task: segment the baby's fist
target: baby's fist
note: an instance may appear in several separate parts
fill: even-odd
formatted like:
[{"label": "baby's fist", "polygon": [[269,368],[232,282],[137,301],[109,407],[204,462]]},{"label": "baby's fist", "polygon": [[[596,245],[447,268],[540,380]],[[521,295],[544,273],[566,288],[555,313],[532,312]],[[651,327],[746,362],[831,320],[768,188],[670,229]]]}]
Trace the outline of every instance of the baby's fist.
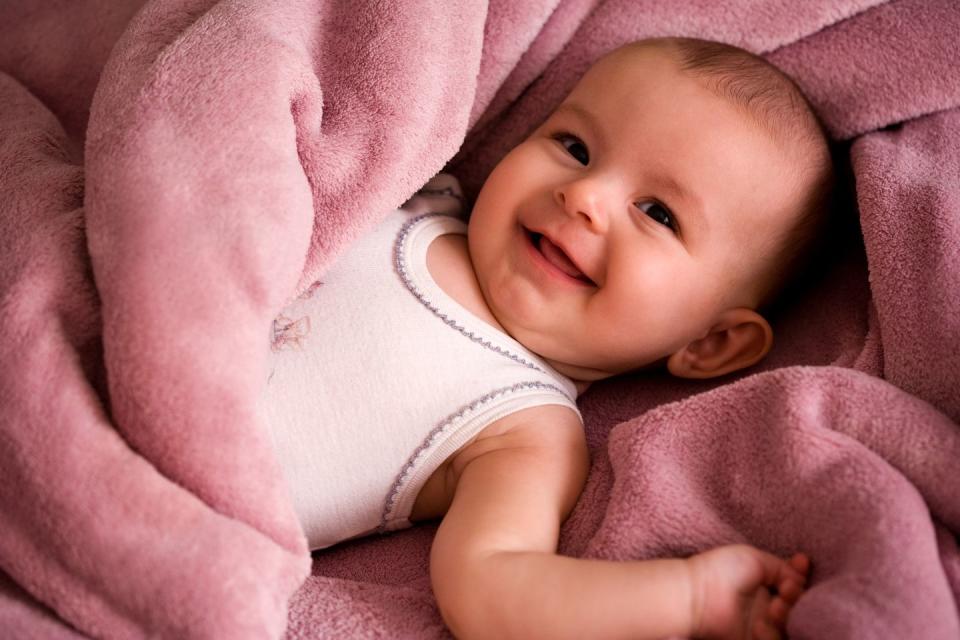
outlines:
[{"label": "baby's fist", "polygon": [[809,569],[809,560],[804,554],[797,554],[787,561],[748,545],[730,545],[704,552],[689,559],[692,583],[693,636],[699,638],[776,640],[782,636],[791,609],[802,594]]}]

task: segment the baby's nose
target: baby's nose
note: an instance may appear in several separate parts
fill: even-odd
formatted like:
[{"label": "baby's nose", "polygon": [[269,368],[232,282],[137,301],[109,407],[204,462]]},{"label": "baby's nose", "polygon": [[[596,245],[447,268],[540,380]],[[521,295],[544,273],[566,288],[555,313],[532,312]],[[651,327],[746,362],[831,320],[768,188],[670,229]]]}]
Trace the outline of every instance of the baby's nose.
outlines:
[{"label": "baby's nose", "polygon": [[558,204],[571,216],[581,218],[594,230],[598,232],[605,232],[608,225],[607,200],[601,188],[593,181],[583,179],[564,184],[556,189],[554,195]]}]

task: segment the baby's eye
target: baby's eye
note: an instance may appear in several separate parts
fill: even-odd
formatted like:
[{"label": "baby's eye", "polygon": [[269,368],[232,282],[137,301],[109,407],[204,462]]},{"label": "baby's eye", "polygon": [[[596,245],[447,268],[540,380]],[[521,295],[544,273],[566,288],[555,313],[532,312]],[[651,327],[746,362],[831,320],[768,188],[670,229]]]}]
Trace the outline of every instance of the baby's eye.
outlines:
[{"label": "baby's eye", "polygon": [[589,152],[585,144],[577,136],[563,132],[553,134],[553,138],[559,142],[564,147],[567,152],[579,162],[584,165],[589,164]]},{"label": "baby's eye", "polygon": [[636,203],[637,207],[653,220],[675,231],[677,230],[675,218],[668,208],[656,201],[644,201]]}]

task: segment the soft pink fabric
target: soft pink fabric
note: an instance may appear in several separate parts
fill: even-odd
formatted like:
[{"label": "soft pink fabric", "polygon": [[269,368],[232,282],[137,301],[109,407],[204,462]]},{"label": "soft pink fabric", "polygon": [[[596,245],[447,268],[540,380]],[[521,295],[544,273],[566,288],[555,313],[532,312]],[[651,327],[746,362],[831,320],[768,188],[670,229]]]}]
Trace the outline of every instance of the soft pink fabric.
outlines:
[{"label": "soft pink fabric", "polygon": [[0,466],[0,570],[0,628],[31,637],[277,637],[287,623],[289,637],[446,637],[429,589],[431,525],[338,546],[309,561],[256,409],[271,314],[328,266],[344,246],[447,163],[473,193],[496,161],[547,114],[595,58],[618,44],[644,36],[682,34],[725,40],[765,54],[793,75],[818,107],[830,132],[849,146],[862,236],[851,236],[826,272],[776,318],[777,345],[763,365],[741,377],[687,384],[656,375],[624,377],[595,386],[582,400],[594,465],[583,497],[561,532],[562,553],[619,560],[681,554],[743,540],[782,554],[804,549],[815,561],[810,590],[797,607],[788,629],[794,638],[957,638],[960,589],[960,426],[960,58],[955,43],[960,11],[952,0],[871,1],[543,0],[535,3],[410,0],[390,6],[375,2],[169,0],[83,3],[20,1],[0,4]]}]

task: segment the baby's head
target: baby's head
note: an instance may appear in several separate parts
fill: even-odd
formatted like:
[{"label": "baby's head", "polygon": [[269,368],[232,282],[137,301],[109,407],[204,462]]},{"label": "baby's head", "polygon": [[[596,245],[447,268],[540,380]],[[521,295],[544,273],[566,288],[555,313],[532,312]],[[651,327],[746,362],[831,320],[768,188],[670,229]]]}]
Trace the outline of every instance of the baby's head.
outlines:
[{"label": "baby's head", "polygon": [[620,48],[596,62],[543,124],[501,160],[482,187],[470,218],[468,239],[471,257],[486,302],[501,325],[516,339],[573,379],[588,381],[663,363],[676,376],[704,379],[744,368],[762,359],[772,345],[772,330],[761,312],[787,280],[817,234],[832,181],[832,166],[824,133],[802,95],[790,79],[762,59],[732,46],[695,40],[667,38],[643,41]]}]

